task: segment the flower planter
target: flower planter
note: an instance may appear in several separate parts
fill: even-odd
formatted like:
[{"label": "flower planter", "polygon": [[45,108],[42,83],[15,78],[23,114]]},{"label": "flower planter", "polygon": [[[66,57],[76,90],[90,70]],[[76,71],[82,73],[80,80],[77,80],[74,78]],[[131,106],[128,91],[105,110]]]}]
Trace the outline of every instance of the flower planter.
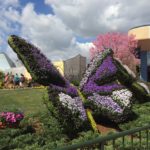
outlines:
[{"label": "flower planter", "polygon": [[6,124],[2,122],[0,122],[0,129],[5,129],[6,128]]},{"label": "flower planter", "polygon": [[18,128],[21,120],[25,117],[24,116],[22,113],[8,112],[1,112],[0,115],[0,119],[2,120],[0,126],[0,128],[8,127],[9,128]]},{"label": "flower planter", "polygon": [[20,121],[17,121],[17,122],[9,124],[7,124],[5,125],[9,128],[18,128],[20,123]]}]

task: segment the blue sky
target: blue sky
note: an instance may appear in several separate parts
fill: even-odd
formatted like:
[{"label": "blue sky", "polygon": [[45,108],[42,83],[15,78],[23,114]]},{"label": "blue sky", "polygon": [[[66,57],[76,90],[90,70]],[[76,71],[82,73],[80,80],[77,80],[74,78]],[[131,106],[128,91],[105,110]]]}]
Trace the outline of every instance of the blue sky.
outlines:
[{"label": "blue sky", "polygon": [[109,32],[127,32],[132,27],[150,23],[150,4],[148,0],[143,0],[138,2],[138,4],[136,0],[128,1],[130,0],[124,0],[120,1],[116,0],[104,0],[106,1],[98,0],[34,0],[0,0],[0,51],[6,52],[14,61],[17,59],[16,55],[8,45],[7,42],[8,36],[12,34],[16,34],[24,38],[38,46],[41,50],[49,59],[54,60],[61,60],[67,59],[76,55],[80,54],[84,56],[89,57],[89,50],[93,45],[92,43],[99,34],[103,34]]},{"label": "blue sky", "polygon": [[49,6],[44,3],[44,0],[21,0],[20,2],[23,7],[27,4],[30,3],[34,3],[35,7],[35,11],[38,13],[48,14],[51,13],[49,14],[54,14],[52,7],[49,5]]}]

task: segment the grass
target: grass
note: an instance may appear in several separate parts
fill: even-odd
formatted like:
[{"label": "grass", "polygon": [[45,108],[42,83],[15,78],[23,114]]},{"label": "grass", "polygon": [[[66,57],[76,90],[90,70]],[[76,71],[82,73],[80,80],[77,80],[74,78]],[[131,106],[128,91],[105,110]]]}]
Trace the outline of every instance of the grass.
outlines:
[{"label": "grass", "polygon": [[45,89],[16,89],[14,90],[0,90],[0,111],[6,108],[13,108],[11,107],[20,108],[26,114],[32,114],[40,112],[43,110],[45,110],[45,105],[43,104],[43,100],[42,98],[44,94],[46,91]]},{"label": "grass", "polygon": [[147,124],[150,124],[150,102],[146,102],[142,104],[134,104],[133,106],[133,110],[136,115],[135,119],[130,121],[126,123],[120,124],[119,127],[123,130],[127,130],[132,129],[137,127],[141,127]]},{"label": "grass", "polygon": [[[25,114],[31,114],[29,115],[37,114],[37,113],[45,111],[46,109],[45,105],[43,103],[43,96],[45,92],[48,92],[44,89],[18,89],[14,90],[0,90],[0,111],[4,109],[5,107],[8,108],[15,107],[19,108],[24,111]],[[138,117],[134,120],[130,121],[126,123],[120,124],[119,127],[123,130],[125,130],[137,127],[142,126],[145,124],[150,123],[150,102],[146,102],[148,103],[138,104],[134,104],[133,106],[133,110],[137,116]]]}]

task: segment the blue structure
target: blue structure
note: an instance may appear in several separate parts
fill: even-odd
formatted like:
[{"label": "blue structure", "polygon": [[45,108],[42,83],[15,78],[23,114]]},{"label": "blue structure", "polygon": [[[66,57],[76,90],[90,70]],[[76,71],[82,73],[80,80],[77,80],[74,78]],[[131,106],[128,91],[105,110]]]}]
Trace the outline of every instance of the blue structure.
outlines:
[{"label": "blue structure", "polygon": [[150,52],[148,52],[147,55],[147,74],[148,72],[147,77],[147,81],[150,82]]},{"label": "blue structure", "polygon": [[140,69],[141,79],[145,81],[147,81],[148,77],[147,70],[147,52],[141,52],[141,57],[140,55],[141,61],[141,65]]},{"label": "blue structure", "polygon": [[141,62],[140,71],[140,75],[142,80],[150,82],[150,25],[145,25],[141,26],[135,27],[129,30],[128,34],[131,35],[131,34],[135,35],[135,37],[138,41],[138,46],[140,49],[140,56]]}]

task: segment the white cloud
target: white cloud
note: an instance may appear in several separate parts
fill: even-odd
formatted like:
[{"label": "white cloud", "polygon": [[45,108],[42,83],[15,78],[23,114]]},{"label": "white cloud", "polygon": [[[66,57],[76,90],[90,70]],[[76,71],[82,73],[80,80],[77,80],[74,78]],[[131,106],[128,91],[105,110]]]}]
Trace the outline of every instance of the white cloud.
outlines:
[{"label": "white cloud", "polygon": [[76,55],[80,53],[81,53],[87,56],[87,51],[89,50],[85,50],[86,45],[89,45],[86,43],[84,48],[84,44],[77,43],[74,37],[75,34],[72,31],[72,30],[67,27],[59,18],[55,16],[50,14],[46,15],[42,14],[37,14],[34,9],[34,4],[30,3],[26,5],[26,6],[23,10],[21,16],[20,22],[22,27],[21,29],[21,33],[23,37],[25,37],[36,45],[41,48],[42,52],[47,55],[47,57],[53,60],[67,59]]},{"label": "white cloud", "polygon": [[0,39],[0,47],[3,43],[3,40],[1,36]]},{"label": "white cloud", "polygon": [[[42,49],[42,50],[47,56],[53,60],[67,59],[76,55],[80,53],[84,56],[89,56],[89,48],[93,45],[90,43],[79,43],[75,37],[83,37],[83,38],[96,36],[99,34],[111,31],[125,31],[127,32],[129,28],[140,25],[149,23],[150,17],[150,4],[148,0],[144,0],[140,1],[132,0],[133,1],[125,0],[120,1],[112,0],[104,0],[106,1],[98,0],[49,0],[45,0],[45,4],[50,5],[53,9],[55,15],[49,14],[43,14],[36,12],[32,3],[28,3],[27,5],[22,7],[19,3],[19,0],[0,0],[0,44],[7,44],[7,36],[10,34],[17,34],[29,40]],[[8,53],[14,58],[16,57],[11,50],[6,47]],[[20,13],[17,8],[22,11]]]},{"label": "white cloud", "polygon": [[80,36],[86,36],[88,37],[93,36],[97,36],[98,34],[107,32],[112,31],[123,31],[127,32],[132,27],[140,25],[149,23],[150,17],[150,4],[148,0],[144,0],[140,1],[132,0],[133,1],[125,0],[120,1],[112,0],[104,0],[106,1],[98,0],[63,0],[65,1],[59,0],[45,0],[45,3],[52,6],[57,17],[58,17],[70,28],[77,34]]},{"label": "white cloud", "polygon": [[55,16],[54,16],[50,14],[46,15],[42,14],[37,14],[34,9],[34,5],[30,3],[23,9],[20,22],[22,27],[22,29],[21,31],[23,36],[28,38],[29,39],[34,43],[42,48],[46,52],[50,52],[55,50],[59,50],[67,48],[71,43],[73,36],[73,34],[71,30],[65,26],[61,20]]},{"label": "white cloud", "polygon": [[7,2],[7,6],[3,2],[3,7],[1,10],[0,18],[1,16],[2,20],[1,18],[0,28],[1,26],[0,34],[1,32],[0,44],[4,41],[5,41],[5,51],[14,61],[18,59],[16,55],[8,45],[7,42],[7,35],[11,34],[15,34],[16,31],[18,36],[20,36],[30,41],[34,44],[38,46],[46,56],[52,60],[64,60],[74,56],[80,53],[84,55],[85,56],[87,56],[89,50],[87,49],[88,45],[87,43],[78,43],[75,38],[75,33],[65,24],[63,22],[60,18],[55,15],[47,14],[48,15],[36,13],[34,7],[33,3],[28,3],[22,10],[20,13],[17,8],[21,6],[17,2],[16,0],[16,5],[11,5],[12,1]]},{"label": "white cloud", "polygon": [[45,0],[46,5],[47,4],[49,4],[52,6],[57,17],[61,18],[66,25],[74,31],[77,35],[82,36],[88,37],[97,35],[98,34],[101,32],[105,32],[108,28],[107,28],[105,23],[104,12],[108,10],[106,9],[110,9],[111,6],[114,5],[112,0],[101,1],[99,0],[75,0],[71,1],[65,0],[66,1],[56,0],[58,1],[52,0]]},{"label": "white cloud", "polygon": [[[17,9],[19,6],[19,1],[17,0],[0,0],[0,51],[6,52],[10,57],[14,55],[13,51],[11,50],[7,51],[8,44],[7,43],[7,39],[9,35],[13,33],[18,31],[19,30],[18,23],[17,23],[19,19],[19,11]],[[13,56],[12,58],[14,58]]]},{"label": "white cloud", "polygon": [[4,7],[9,6],[15,6],[15,7],[19,5],[19,0],[0,0],[1,7],[3,4]]}]

